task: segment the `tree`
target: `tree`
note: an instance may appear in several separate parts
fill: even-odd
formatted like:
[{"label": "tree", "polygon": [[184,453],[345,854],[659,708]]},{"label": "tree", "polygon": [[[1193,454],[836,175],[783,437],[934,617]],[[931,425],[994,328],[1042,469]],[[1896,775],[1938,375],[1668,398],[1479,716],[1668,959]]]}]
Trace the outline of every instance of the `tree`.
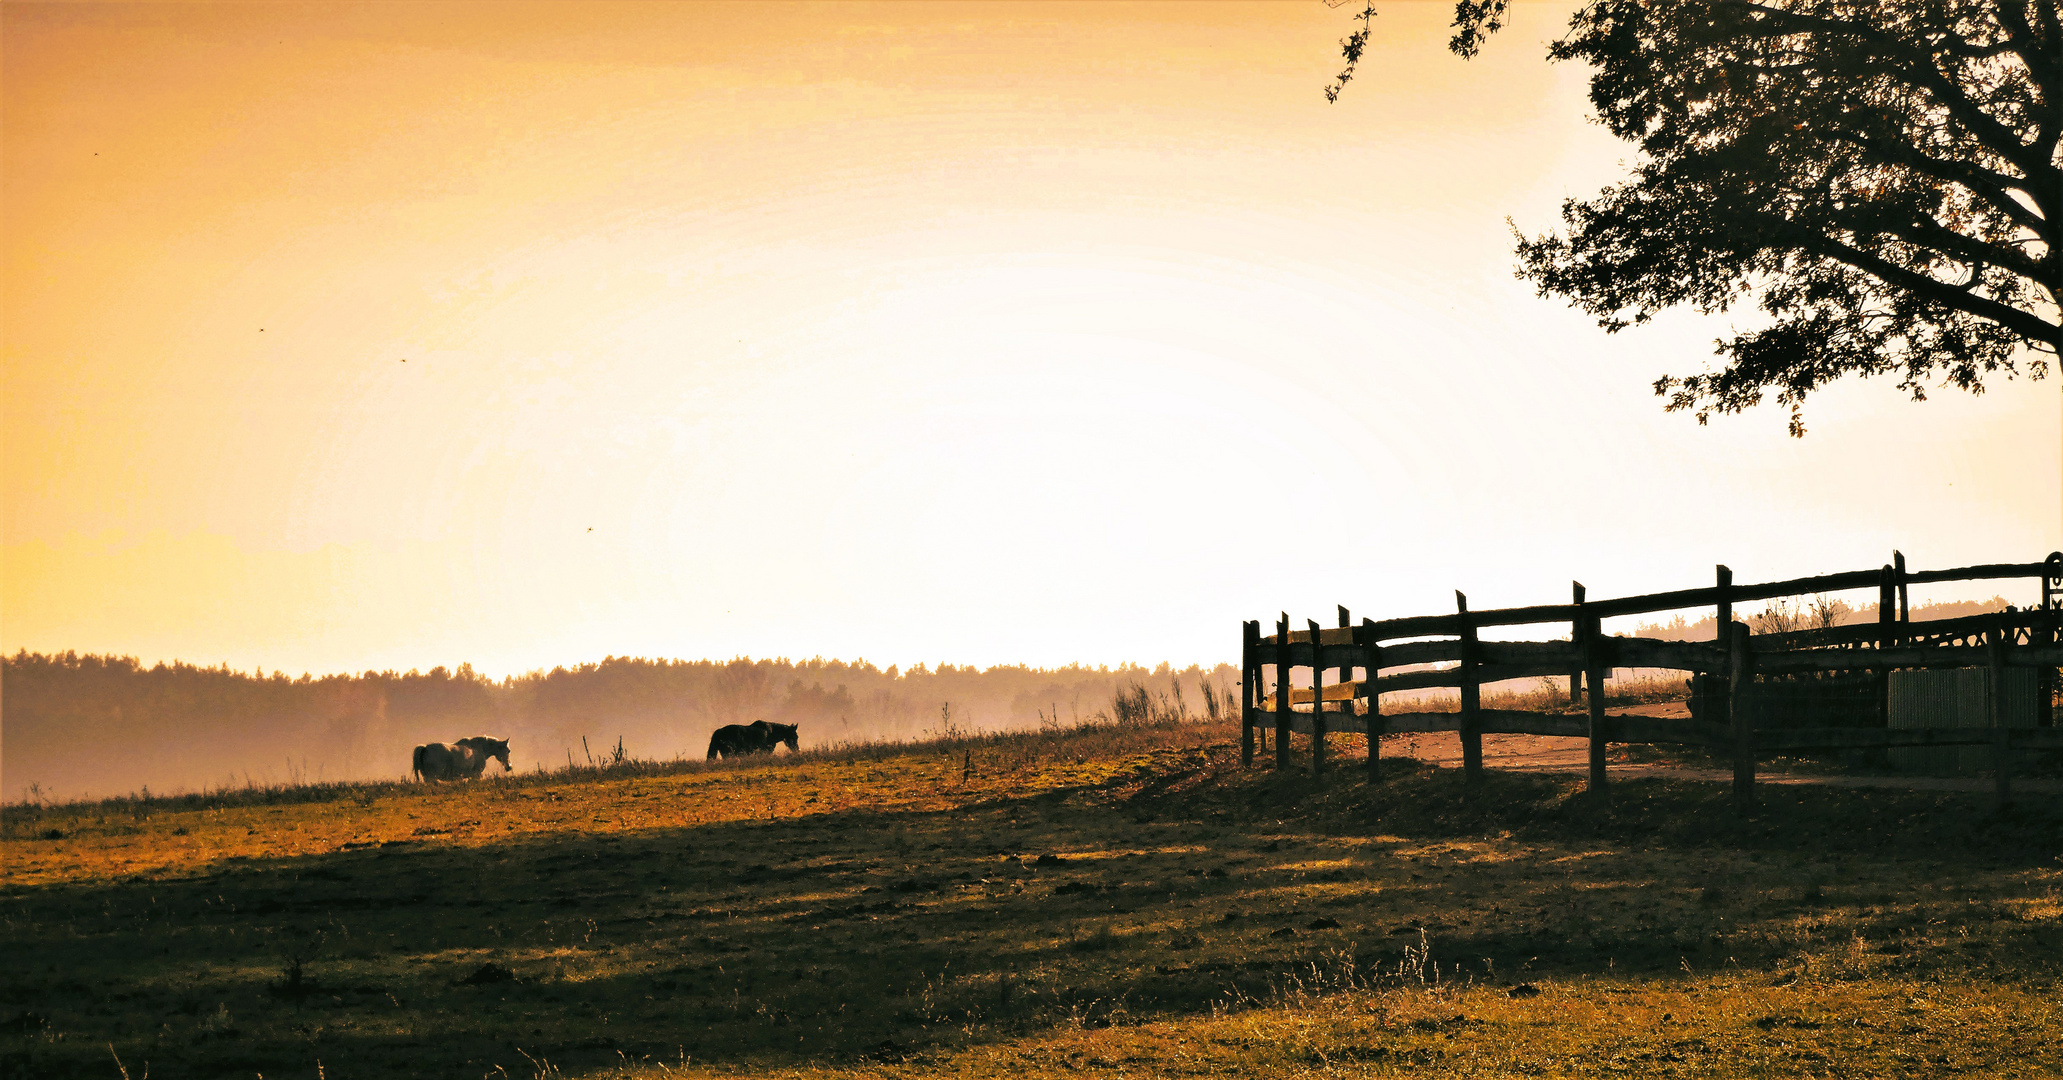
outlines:
[{"label": "tree", "polygon": [[[1801,405],[1809,393],[1842,376],[1898,373],[1900,387],[1923,400],[1930,380],[1981,393],[1986,376],[2046,375],[2062,343],[2055,230],[2063,189],[2063,34],[2056,0],[1590,0],[1549,56],[1592,64],[1591,99],[1603,124],[1642,152],[1632,177],[1588,200],[1564,202],[1562,232],[1518,238],[1519,275],[1591,314],[1611,333],[1683,304],[1710,315],[1752,300],[1766,316],[1759,327],[1716,342],[1720,370],[1655,382],[1669,411],[1694,410],[1699,421],[1754,406],[1771,390],[1790,411],[1790,432],[1802,436]],[[1509,0],[1458,3],[1452,51],[1472,57],[1507,14]],[[1348,62],[1329,99],[1352,77],[1374,11],[1364,8],[1360,33],[1342,43]]]}]

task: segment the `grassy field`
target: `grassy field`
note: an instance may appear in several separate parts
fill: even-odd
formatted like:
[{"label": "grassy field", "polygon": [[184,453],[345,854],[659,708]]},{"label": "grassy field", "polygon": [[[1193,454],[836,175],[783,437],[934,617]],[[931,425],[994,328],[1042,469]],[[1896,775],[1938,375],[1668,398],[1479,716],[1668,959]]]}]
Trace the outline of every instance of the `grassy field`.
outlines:
[{"label": "grassy field", "polygon": [[1757,816],[1735,817],[1720,786],[1644,779],[1619,785],[1608,806],[1582,794],[1574,778],[1503,774],[1468,792],[1457,772],[1397,761],[1374,788],[1351,768],[1322,780],[1240,769],[1231,727],[1162,724],[786,756],[745,765],[637,765],[437,787],[350,785],[6,809],[0,924],[0,1072],[9,1077],[500,1077],[681,1075],[1127,1077],[1222,1075],[2039,1077],[2063,1075],[2063,811],[2051,804],[1995,814],[1975,795],[1769,787]]}]

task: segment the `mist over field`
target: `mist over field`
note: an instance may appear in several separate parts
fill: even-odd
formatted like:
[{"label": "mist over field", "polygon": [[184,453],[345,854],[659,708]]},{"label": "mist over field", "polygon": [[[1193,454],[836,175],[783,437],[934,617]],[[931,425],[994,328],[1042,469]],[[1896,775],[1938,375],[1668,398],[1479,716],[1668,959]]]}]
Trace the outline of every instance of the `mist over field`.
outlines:
[{"label": "mist over field", "polygon": [[[919,665],[906,669],[824,659],[655,660],[619,657],[494,680],[464,666],[299,677],[172,662],[145,665],[131,657],[23,652],[0,658],[0,798],[54,800],[282,783],[387,779],[408,774],[412,747],[481,733],[512,739],[512,765],[523,770],[626,757],[653,760],[702,757],[715,727],[763,719],[798,726],[803,748],[1081,723],[1110,715],[1118,692],[1141,688],[1159,708],[1204,718],[1215,703],[1237,701],[1241,672],[1233,665],[1066,667]],[[1709,641],[1717,624],[1707,617],[1638,626],[1633,636]],[[2004,600],[1923,604],[1911,610],[1916,622],[2001,610]],[[1874,603],[1829,612],[1838,624],[1876,620]],[[1767,620],[1808,616],[1772,611],[1744,615],[1763,632],[1785,628]],[[1452,690],[1407,695],[1422,705],[1453,698]]]},{"label": "mist over field", "polygon": [[492,681],[469,667],[300,677],[171,663],[146,666],[131,657],[20,652],[0,660],[0,789],[8,800],[102,797],[149,789],[155,793],[274,783],[395,778],[407,774],[413,746],[483,733],[510,738],[513,766],[521,771],[623,755],[642,759],[701,758],[716,726],[764,720],[798,725],[802,748],[959,732],[994,731],[1083,722],[1109,710],[1118,691],[1138,686],[1169,708],[1205,713],[1203,687],[1230,698],[1240,683],[1236,667],[1101,667],[877,667],[864,661],[752,659],[682,661],[617,658]]}]

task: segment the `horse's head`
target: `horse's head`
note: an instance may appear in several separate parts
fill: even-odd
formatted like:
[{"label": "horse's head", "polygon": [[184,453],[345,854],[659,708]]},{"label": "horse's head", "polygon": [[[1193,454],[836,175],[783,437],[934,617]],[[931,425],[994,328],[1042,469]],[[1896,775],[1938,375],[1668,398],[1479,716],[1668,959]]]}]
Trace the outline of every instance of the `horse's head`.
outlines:
[{"label": "horse's head", "polygon": [[797,733],[799,725],[768,724],[768,726],[775,740],[784,743],[792,753],[799,750]]},{"label": "horse's head", "polygon": [[498,758],[503,765],[505,772],[513,770],[510,761],[510,749],[508,740],[481,736],[477,736],[460,740],[460,744],[472,747],[485,758]]}]

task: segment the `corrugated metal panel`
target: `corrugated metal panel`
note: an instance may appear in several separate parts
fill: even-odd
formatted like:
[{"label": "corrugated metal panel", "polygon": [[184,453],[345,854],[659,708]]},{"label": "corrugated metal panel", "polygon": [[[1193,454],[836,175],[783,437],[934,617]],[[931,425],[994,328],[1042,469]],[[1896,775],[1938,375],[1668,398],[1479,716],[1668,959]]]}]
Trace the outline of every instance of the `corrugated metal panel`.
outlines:
[{"label": "corrugated metal panel", "polygon": [[[1989,670],[1981,668],[1890,671],[1887,688],[1887,725],[1890,729],[1991,727],[1986,688]],[[1896,768],[1933,775],[1969,774],[1992,768],[1992,750],[1985,746],[1952,747],[1893,748],[1888,751],[1889,762]],[[2039,673],[2032,669],[2016,668],[2005,671],[2004,694],[2008,727],[2036,727]],[[2014,756],[2023,764],[2029,755],[2022,751]]]}]

